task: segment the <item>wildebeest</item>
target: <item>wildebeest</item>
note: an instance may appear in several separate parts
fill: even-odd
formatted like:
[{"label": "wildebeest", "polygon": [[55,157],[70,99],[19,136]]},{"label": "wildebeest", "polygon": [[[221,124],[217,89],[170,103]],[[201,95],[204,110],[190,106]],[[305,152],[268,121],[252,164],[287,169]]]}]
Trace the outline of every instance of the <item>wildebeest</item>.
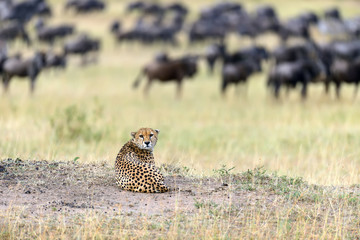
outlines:
[{"label": "wildebeest", "polygon": [[360,58],[358,58],[352,61],[340,59],[335,59],[331,67],[331,76],[329,80],[329,83],[333,83],[335,85],[336,93],[337,98],[340,98],[340,90],[342,83],[355,84],[354,96],[353,96],[355,100],[357,94],[359,82],[360,82]]},{"label": "wildebeest", "polygon": [[351,18],[344,20],[344,24],[349,33],[350,37],[354,39],[359,39],[360,35],[360,18],[358,15],[357,17]]},{"label": "wildebeest", "polygon": [[116,20],[115,20],[111,23],[110,28],[110,32],[114,34],[119,33],[117,32],[121,32],[121,29],[122,25],[120,21]]},{"label": "wildebeest", "polygon": [[46,54],[46,68],[58,68],[65,69],[67,64],[66,57],[65,53],[57,53],[49,52],[47,53]]},{"label": "wildebeest", "polygon": [[65,43],[64,46],[64,51],[65,55],[72,54],[77,55],[81,55],[82,57],[82,64],[86,64],[88,62],[87,61],[86,57],[88,53],[93,52],[98,52],[100,48],[100,40],[98,39],[90,38],[89,36],[85,35],[81,35],[75,39],[70,40]]},{"label": "wildebeest", "polygon": [[169,59],[166,61],[160,61],[156,60],[148,64],[144,67],[135,81],[133,85],[134,88],[138,87],[139,84],[142,78],[145,76],[147,77],[147,84],[144,90],[145,95],[147,96],[151,85],[154,80],[158,80],[161,82],[166,82],[175,81],[177,84],[177,97],[179,98],[181,95],[181,90],[182,80],[185,78],[191,78],[196,74],[197,70],[197,57],[191,56],[187,56],[177,59]]},{"label": "wildebeest", "polygon": [[42,68],[44,67],[46,59],[45,53],[41,52],[36,52],[34,57],[26,59],[21,59],[20,57],[16,57],[8,58],[3,64],[3,82],[4,92],[8,92],[9,83],[12,77],[16,76],[21,77],[26,77],[30,78],[30,90],[32,94],[34,92],[36,79]]},{"label": "wildebeest", "polygon": [[183,15],[187,15],[188,11],[188,8],[180,2],[175,2],[173,3],[168,5],[166,8],[167,11],[172,11],[176,13],[185,16]]},{"label": "wildebeest", "polygon": [[258,25],[260,31],[264,33],[265,32],[278,32],[280,27],[280,23],[277,14],[275,10],[272,6],[268,5],[264,5],[257,8],[256,11],[255,15],[255,19]]},{"label": "wildebeest", "polygon": [[205,58],[207,62],[209,67],[210,73],[212,73],[215,62],[219,59],[225,60],[224,59],[226,58],[228,63],[231,62],[237,62],[249,60],[258,62],[257,63],[257,64],[261,64],[262,60],[266,60],[270,57],[268,52],[264,47],[260,46],[254,46],[246,48],[240,49],[236,51],[231,54],[226,53],[226,47],[224,43],[219,43],[221,44],[214,44],[209,46],[206,50],[205,54]]},{"label": "wildebeest", "polygon": [[342,17],[340,12],[338,8],[334,7],[332,8],[330,8],[324,11],[324,15],[326,19],[331,19],[342,20]]},{"label": "wildebeest", "polygon": [[155,2],[153,3],[146,3],[141,10],[142,10],[143,14],[147,15],[160,16],[164,15],[165,11],[165,8],[159,4]]},{"label": "wildebeest", "polygon": [[96,11],[100,11],[104,10],[106,6],[104,2],[97,0],[86,0],[84,1],[80,1],[79,4],[76,5],[75,9],[77,13],[86,13]]},{"label": "wildebeest", "polygon": [[302,59],[309,58],[311,54],[310,47],[310,45],[294,45],[296,46],[292,46],[286,47],[288,46],[282,46],[275,49],[272,54],[274,58],[274,59],[277,64],[287,62],[295,62]]},{"label": "wildebeest", "polygon": [[246,83],[249,76],[254,73],[261,71],[261,66],[259,62],[253,59],[248,59],[250,60],[246,60],[238,62],[226,62],[226,59],[222,70],[222,79],[221,90],[223,97],[229,84],[233,84],[237,85],[240,83]]},{"label": "wildebeest", "polygon": [[0,38],[1,40],[10,41],[14,40],[16,38],[20,38],[29,46],[31,43],[30,37],[22,24],[15,22],[13,22],[6,25],[2,28],[0,30]]},{"label": "wildebeest", "polygon": [[38,40],[47,43],[51,45],[53,45],[56,40],[58,39],[65,38],[65,37],[73,34],[75,30],[74,26],[70,24],[62,24],[55,26],[45,26],[43,22],[39,22],[36,26]]},{"label": "wildebeest", "polygon": [[355,40],[355,41],[335,42],[330,45],[332,51],[335,56],[345,60],[349,60],[350,61],[360,57],[360,42],[359,40]]},{"label": "wildebeest", "polygon": [[30,20],[33,16],[37,14],[41,14],[44,9],[44,5],[46,5],[45,1],[43,0],[28,0],[26,1],[21,1],[12,3],[8,5],[7,9],[3,12],[2,16],[2,20],[13,20],[17,21],[21,23],[24,23]]},{"label": "wildebeest", "polygon": [[78,3],[80,0],[67,0],[64,7],[65,10],[68,10],[72,8],[76,8],[75,7]]},{"label": "wildebeest", "polygon": [[199,18],[191,24],[188,33],[189,42],[193,43],[210,40],[214,40],[221,41],[225,40],[227,34],[233,32],[237,32],[241,34],[245,34],[247,33],[245,25],[249,25],[244,22],[249,19],[248,15],[245,11],[240,3],[224,2],[219,2],[205,8],[201,10]]},{"label": "wildebeest", "polygon": [[226,46],[222,43],[218,44],[213,44],[207,47],[205,51],[205,58],[207,62],[209,69],[209,73],[212,74],[213,72],[216,61],[224,57],[226,49],[225,50]]},{"label": "wildebeest", "polygon": [[1,44],[3,43],[0,40],[0,75],[2,75],[3,69],[3,65],[5,61],[6,61],[8,57],[7,56],[7,50],[6,48],[2,48]]},{"label": "wildebeest", "polygon": [[155,24],[157,23],[146,24],[141,20],[139,20],[135,27],[132,29],[126,31],[122,31],[120,22],[114,21],[110,27],[110,30],[115,37],[117,42],[130,41],[138,41],[145,44],[151,44],[159,42],[164,43],[168,43],[176,46],[178,42],[176,38],[176,34],[180,31],[181,27],[178,22],[174,22],[168,25],[165,25],[161,23]]},{"label": "wildebeest", "polygon": [[261,46],[251,46],[253,47],[249,47],[241,49],[240,49],[232,54],[231,58],[234,60],[238,61],[242,61],[250,59],[254,60],[260,63],[262,62],[260,61],[266,60],[269,58],[269,54],[266,48]]},{"label": "wildebeest", "polygon": [[142,10],[145,6],[146,5],[145,2],[141,1],[133,1],[135,2],[131,2],[127,5],[126,10],[127,12],[131,12],[137,10]]},{"label": "wildebeest", "polygon": [[65,9],[68,10],[72,8],[77,13],[87,13],[96,11],[100,11],[104,10],[106,6],[104,2],[99,0],[68,0],[65,5]]},{"label": "wildebeest", "polygon": [[189,40],[190,43],[203,42],[201,41],[211,40],[224,41],[225,37],[226,37],[226,33],[223,29],[213,25],[211,23],[205,22],[199,21],[201,22],[196,22],[192,25],[188,34]]},{"label": "wildebeest", "polygon": [[47,3],[43,1],[44,2],[39,3],[37,9],[37,15],[45,17],[50,17],[52,16],[52,12],[51,8]]},{"label": "wildebeest", "polygon": [[168,54],[164,52],[160,52],[156,54],[154,58],[155,62],[160,63],[164,63],[169,61],[170,59],[168,55],[166,55]]},{"label": "wildebeest", "polygon": [[268,87],[272,87],[274,91],[274,96],[278,99],[281,86],[286,86],[288,90],[291,88],[295,88],[298,84],[302,85],[301,95],[304,100],[307,95],[307,88],[309,83],[318,81],[319,77],[320,79],[325,81],[325,69],[322,63],[318,60],[316,61],[307,59],[303,59],[295,62],[287,62],[281,63],[275,66],[270,70],[267,83]]},{"label": "wildebeest", "polygon": [[249,36],[252,41],[254,45],[255,43],[256,38],[261,32],[262,34],[259,20],[255,19],[256,18],[250,15],[245,15],[239,19],[239,22],[242,24],[238,24],[237,29],[238,34],[241,36]]},{"label": "wildebeest", "polygon": [[316,14],[311,12],[306,12],[304,13],[299,15],[295,17],[290,19],[284,23],[280,25],[278,33],[282,41],[285,42],[291,37],[295,37],[304,39],[305,40],[310,40],[311,36],[310,35],[310,31],[309,29],[311,25],[319,23],[318,22],[318,18]]},{"label": "wildebeest", "polygon": [[280,37],[283,42],[285,42],[291,37],[296,37],[308,40],[310,39],[309,24],[302,20],[303,19],[294,18],[285,23],[280,25],[279,32],[278,32]]}]

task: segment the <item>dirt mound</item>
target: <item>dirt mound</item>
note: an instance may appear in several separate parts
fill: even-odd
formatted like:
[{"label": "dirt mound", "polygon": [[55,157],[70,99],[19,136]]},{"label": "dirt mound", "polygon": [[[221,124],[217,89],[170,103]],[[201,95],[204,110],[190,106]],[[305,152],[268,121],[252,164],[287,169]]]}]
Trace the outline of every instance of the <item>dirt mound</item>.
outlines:
[{"label": "dirt mound", "polygon": [[32,214],[42,214],[58,212],[78,213],[90,209],[100,211],[107,214],[120,211],[127,214],[138,213],[153,215],[154,214],[172,214],[175,210],[192,211],[198,208],[196,204],[210,200],[217,204],[229,203],[238,193],[230,195],[228,191],[228,185],[214,179],[193,179],[178,175],[166,176],[166,183],[174,189],[170,192],[162,194],[151,194],[135,193],[121,190],[115,184],[115,177],[113,167],[106,164],[80,164],[73,162],[25,161],[8,159],[0,162],[0,192],[2,196],[0,202],[0,210],[15,206],[23,207]]},{"label": "dirt mound", "polygon": [[95,231],[100,238],[114,236],[121,238],[155,238],[172,236],[176,239],[183,235],[190,239],[193,234],[207,233],[211,228],[210,235],[221,237],[237,238],[240,236],[252,238],[276,238],[281,235],[287,238],[298,233],[298,229],[305,229],[301,236],[306,237],[309,232],[314,240],[326,233],[329,238],[336,238],[341,226],[343,238],[353,238],[359,235],[360,186],[337,187],[309,185],[300,178],[294,178],[267,173],[264,169],[260,168],[237,174],[230,174],[227,168],[218,169],[211,178],[196,178],[187,175],[187,171],[173,166],[163,165],[160,170],[165,174],[166,184],[175,190],[167,193],[155,194],[135,193],[121,190],[115,184],[113,166],[106,164],[80,164],[76,162],[23,161],[19,159],[7,159],[0,162],[0,238],[11,239],[17,236],[22,236],[26,239],[38,238],[46,233],[47,238],[60,235],[69,238],[75,236],[86,239],[93,238]]}]

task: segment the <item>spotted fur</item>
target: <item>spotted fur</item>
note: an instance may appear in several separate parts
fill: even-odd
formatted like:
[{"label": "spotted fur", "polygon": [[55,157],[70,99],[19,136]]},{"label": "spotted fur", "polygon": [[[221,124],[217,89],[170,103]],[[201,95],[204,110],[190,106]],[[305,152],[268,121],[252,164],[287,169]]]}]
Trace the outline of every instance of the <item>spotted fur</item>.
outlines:
[{"label": "spotted fur", "polygon": [[132,132],[131,134],[133,138],[126,143],[120,150],[117,156],[115,164],[116,178],[117,185],[126,190],[137,192],[153,193],[156,192],[165,192],[169,191],[168,187],[164,184],[164,177],[155,165],[153,153],[153,149],[155,146],[157,141],[159,130],[154,130],[150,128],[141,128],[136,132]]}]

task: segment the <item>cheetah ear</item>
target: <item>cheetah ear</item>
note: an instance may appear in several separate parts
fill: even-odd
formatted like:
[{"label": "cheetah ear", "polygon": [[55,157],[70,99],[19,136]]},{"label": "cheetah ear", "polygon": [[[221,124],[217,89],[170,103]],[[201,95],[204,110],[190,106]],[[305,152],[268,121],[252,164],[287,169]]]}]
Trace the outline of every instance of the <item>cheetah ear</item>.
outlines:
[{"label": "cheetah ear", "polygon": [[155,131],[158,135],[160,131],[157,129],[155,129]]},{"label": "cheetah ear", "polygon": [[131,135],[134,139],[136,135],[136,132],[131,132]]}]

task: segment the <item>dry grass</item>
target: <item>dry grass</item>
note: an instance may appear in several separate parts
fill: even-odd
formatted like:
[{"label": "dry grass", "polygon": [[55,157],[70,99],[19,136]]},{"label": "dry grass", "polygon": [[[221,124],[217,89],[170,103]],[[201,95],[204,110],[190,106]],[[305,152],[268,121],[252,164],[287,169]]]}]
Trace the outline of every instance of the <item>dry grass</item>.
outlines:
[{"label": "dry grass", "polygon": [[[52,1],[56,6],[56,18],[50,22],[76,22],[79,31],[90,31],[93,35],[102,37],[103,47],[98,64],[79,68],[79,59],[72,58],[66,72],[44,72],[39,79],[35,96],[29,97],[28,82],[15,79],[10,83],[10,96],[0,96],[0,159],[20,157],[24,159],[72,161],[77,156],[80,163],[96,163],[104,161],[112,165],[118,149],[130,138],[130,132],[144,126],[156,127],[161,130],[159,141],[155,151],[156,162],[185,166],[198,176],[210,175],[222,166],[235,167],[233,171],[239,173],[259,166],[290,176],[300,176],[312,183],[330,185],[348,185],[360,183],[360,152],[359,99],[352,100],[352,87],[344,87],[342,100],[338,101],[331,97],[324,96],[322,86],[311,86],[309,99],[305,102],[300,101],[297,91],[280,101],[273,100],[265,90],[266,73],[252,77],[247,89],[229,89],[227,99],[221,99],[219,74],[208,76],[204,63],[200,62],[200,73],[196,78],[185,82],[181,101],[175,100],[175,85],[154,84],[148,99],[143,98],[142,89],[132,90],[131,85],[141,66],[152,58],[155,52],[165,48],[172,55],[179,55],[185,52],[201,52],[205,46],[183,46],[178,49],[159,45],[149,48],[134,44],[116,46],[107,29],[113,19],[120,18],[125,1],[109,1],[111,8],[104,14],[95,14],[82,17],[61,13],[62,1]],[[5,230],[1,230],[1,238],[53,238],[111,238],[115,236],[131,238],[207,238],[306,238],[323,239],[359,236],[354,227],[359,225],[347,221],[346,201],[337,201],[337,208],[332,208],[333,200],[338,197],[332,197],[322,202],[309,204],[306,210],[297,207],[297,203],[288,208],[279,203],[272,211],[261,211],[257,208],[237,209],[234,217],[225,206],[220,215],[212,216],[206,208],[188,216],[176,211],[170,219],[154,219],[140,216],[135,218],[120,217],[110,218],[92,213],[75,218],[69,222],[59,221],[60,225],[51,224],[56,220],[45,217],[35,220],[30,217],[23,218],[20,210],[10,210],[1,213],[7,222]],[[340,6],[345,16],[355,16],[359,5],[356,1],[284,1],[273,1],[278,8],[281,17],[289,17],[307,8],[320,12],[328,6]],[[250,41],[231,36],[231,49],[248,45]],[[258,42],[273,47],[276,43],[275,36],[264,36]],[[185,1],[196,11],[208,1]],[[249,10],[264,1],[244,2]],[[25,47],[20,43],[15,43],[12,53]],[[67,119],[67,111],[81,118],[73,120]],[[67,135],[68,129],[76,129],[78,136]],[[316,214],[323,210],[322,221],[318,222]],[[126,19],[127,27],[132,21],[133,15]],[[326,217],[331,215],[333,220],[328,222]],[[84,223],[72,225],[73,221]]]},{"label": "dry grass", "polygon": [[39,239],[57,238],[62,239],[77,238],[84,239],[95,238],[106,239],[143,238],[177,239],[181,238],[192,239],[231,239],[254,238],[301,239],[305,238],[316,239],[352,239],[359,236],[359,223],[360,191],[359,186],[345,187],[327,187],[316,185],[310,185],[300,178],[294,178],[267,172],[261,168],[250,170],[233,175],[230,169],[224,167],[216,170],[213,176],[202,178],[190,176],[188,169],[164,165],[162,169],[166,176],[167,185],[177,189],[169,193],[159,194],[143,194],[119,191],[113,182],[114,174],[112,167],[105,163],[99,164],[81,164],[74,162],[22,161],[9,159],[0,161],[3,173],[0,177],[2,198],[0,202],[0,225],[0,239]]}]

